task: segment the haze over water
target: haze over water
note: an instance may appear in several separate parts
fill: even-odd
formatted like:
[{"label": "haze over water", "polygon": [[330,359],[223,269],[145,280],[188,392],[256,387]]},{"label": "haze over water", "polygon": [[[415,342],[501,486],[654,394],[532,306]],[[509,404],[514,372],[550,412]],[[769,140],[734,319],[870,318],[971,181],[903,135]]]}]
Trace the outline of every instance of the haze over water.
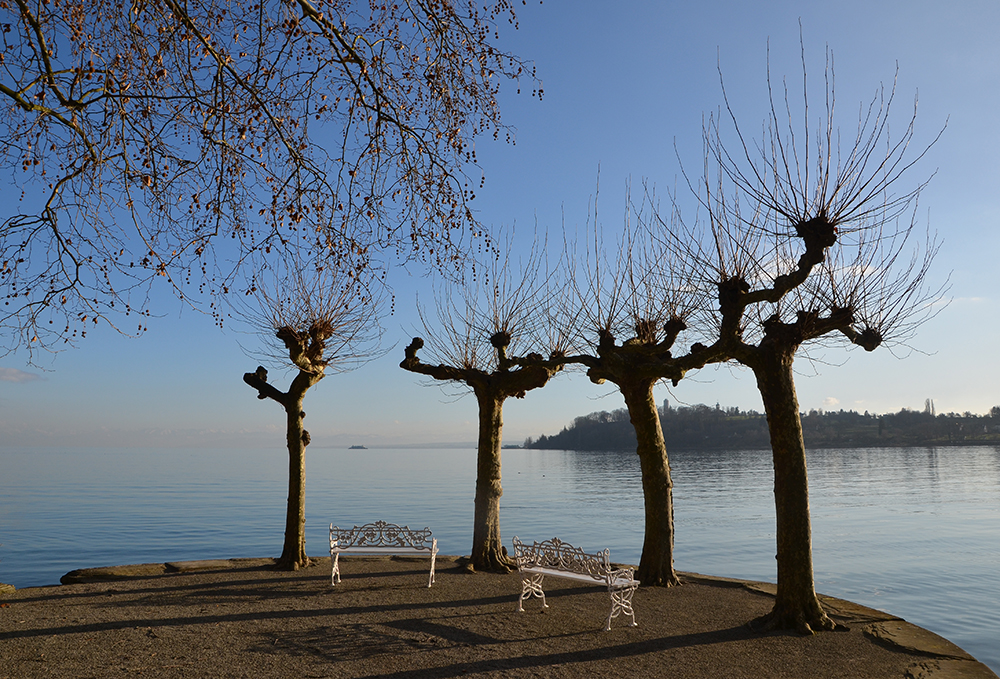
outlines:
[{"label": "haze over water", "polygon": [[[192,559],[274,556],[280,551],[287,480],[287,457],[281,450],[72,449],[0,448],[4,471],[0,487],[0,581],[24,587],[57,583],[61,574],[82,567]],[[997,672],[1000,667],[1000,474],[1000,447],[820,450],[809,453],[816,591],[887,611],[953,640]],[[378,519],[432,529],[444,554],[469,553],[476,463],[474,450],[341,450],[310,448],[307,464],[307,545],[310,555],[326,555],[328,523],[350,526]],[[637,457],[633,454],[508,449],[503,452],[502,534],[505,540],[559,538],[590,550],[609,547],[614,561],[637,563],[641,550],[643,509]],[[682,452],[672,452],[676,511],[676,566],[679,570],[771,582],[775,581],[773,484],[769,451]]]}]

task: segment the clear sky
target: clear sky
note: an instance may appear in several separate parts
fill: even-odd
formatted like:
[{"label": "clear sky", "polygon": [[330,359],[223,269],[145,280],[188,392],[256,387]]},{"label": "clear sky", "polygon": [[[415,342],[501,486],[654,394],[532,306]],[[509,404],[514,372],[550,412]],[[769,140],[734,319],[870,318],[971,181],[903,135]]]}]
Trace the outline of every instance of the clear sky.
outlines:
[{"label": "clear sky", "polygon": [[[933,399],[938,412],[983,412],[1000,403],[1000,362],[994,350],[1000,335],[997,256],[1000,251],[1000,57],[1000,4],[993,0],[846,0],[661,2],[657,1],[536,0],[518,7],[520,30],[501,27],[501,45],[535,63],[546,93],[542,102],[508,88],[503,98],[505,120],[517,129],[516,146],[480,139],[476,151],[488,181],[474,203],[483,222],[498,227],[516,224],[519,232],[579,227],[586,221],[600,173],[600,223],[609,230],[621,223],[627,180],[674,187],[680,174],[674,144],[687,167],[700,168],[701,118],[720,106],[719,65],[738,116],[749,130],[759,126],[766,113],[765,70],[769,45],[772,74],[796,85],[801,77],[799,27],[801,22],[810,77],[821,77],[827,46],[835,57],[838,108],[845,133],[852,130],[851,110],[898,74],[897,120],[901,121],[919,92],[917,142],[928,142],[948,120],[948,129],[911,178],[915,182],[937,171],[921,198],[921,215],[945,242],[931,276],[940,281],[950,274],[952,304],[918,331],[913,352],[822,350],[814,363],[799,360],[797,383],[801,407],[881,412],[923,408],[925,398]],[[220,331],[209,318],[165,297],[147,335],[131,340],[103,327],[39,368],[27,365],[23,354],[0,358],[0,445],[177,446],[209,447],[282,446],[284,419],[278,404],[260,400],[240,379],[258,363],[242,349],[256,350],[259,341],[233,326]],[[475,441],[477,405],[457,388],[440,389],[397,367],[414,328],[416,292],[427,300],[429,284],[419,271],[393,271],[397,313],[385,320],[388,354],[352,373],[329,376],[308,394],[305,407],[314,446],[399,445]],[[569,375],[506,405],[504,435],[507,443],[556,432],[579,414],[624,407],[620,395],[611,387],[591,385],[583,375]],[[763,410],[750,373],[732,368],[709,369],[658,395],[677,405],[704,403]],[[285,388],[289,378],[274,371],[272,381]]]}]

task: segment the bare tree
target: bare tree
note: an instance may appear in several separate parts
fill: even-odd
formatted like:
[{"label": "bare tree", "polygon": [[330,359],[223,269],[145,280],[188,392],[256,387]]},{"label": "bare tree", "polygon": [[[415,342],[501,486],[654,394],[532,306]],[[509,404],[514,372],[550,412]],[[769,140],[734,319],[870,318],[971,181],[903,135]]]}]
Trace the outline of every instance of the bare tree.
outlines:
[{"label": "bare tree", "polygon": [[[482,275],[456,293],[449,288],[436,295],[437,322],[432,322],[421,312],[431,364],[423,363],[416,354],[426,346],[424,340],[416,336],[406,349],[401,368],[439,380],[462,384],[473,391],[479,408],[479,425],[474,523],[471,564],[476,570],[509,571],[513,565],[502,543],[500,530],[501,466],[503,403],[510,397],[523,398],[528,391],[542,387],[561,369],[564,346],[559,337],[543,338],[540,333],[548,301],[544,294],[545,274],[540,275],[540,250],[536,247],[520,266],[515,266],[509,242],[504,254],[494,260],[488,276]],[[551,358],[546,359],[535,350],[543,346]]]},{"label": "bare tree", "polygon": [[307,234],[305,246],[340,264],[362,268],[383,249],[445,271],[456,268],[479,230],[468,204],[480,183],[473,142],[479,135],[511,136],[500,118],[497,96],[501,81],[532,75],[521,60],[495,47],[500,22],[517,22],[508,2],[462,7],[450,2],[364,3],[347,0],[222,0],[145,2],[3,0],[0,4],[0,101],[0,163],[20,199],[6,201],[0,216],[0,283],[4,300],[0,321],[8,351],[24,346],[30,354],[81,338],[101,318],[126,332],[143,332],[151,286],[159,280],[192,304],[212,299],[209,309],[222,321],[216,298],[244,291],[244,259]]},{"label": "bare tree", "polygon": [[715,291],[717,306],[702,306],[703,323],[714,325],[715,343],[692,350],[706,361],[734,360],[753,370],[767,416],[774,462],[777,529],[777,595],[773,610],[759,622],[764,628],[794,628],[805,632],[834,628],[814,592],[806,458],[793,375],[794,358],[801,348],[820,342],[846,341],[870,350],[907,341],[917,326],[933,314],[944,288],[926,286],[928,271],[939,246],[929,233],[921,243],[915,222],[917,196],[924,184],[900,191],[896,188],[926,150],[908,153],[915,136],[916,105],[899,138],[889,138],[890,110],[896,90],[883,88],[859,110],[856,133],[843,144],[834,122],[833,67],[828,59],[824,112],[816,121],[811,118],[806,83],[798,112],[788,94],[771,93],[771,109],[760,140],[746,138],[728,102],[723,116],[731,122],[735,145],[726,146],[717,116],[705,125],[706,176],[693,188],[705,217],[690,228],[679,217],[675,203],[669,219],[658,219],[662,242],[675,258],[688,262],[688,270],[701,273],[694,281],[701,288]]},{"label": "bare tree", "polygon": [[644,586],[672,586],[680,583],[673,564],[674,533],[673,486],[668,455],[653,392],[654,386],[665,379],[677,384],[688,371],[705,365],[699,356],[690,353],[673,356],[678,335],[689,329],[688,320],[704,302],[699,290],[690,284],[689,260],[671,257],[675,253],[665,249],[657,250],[648,230],[633,220],[641,217],[626,212],[626,220],[618,242],[608,247],[598,226],[595,207],[595,228],[583,245],[583,254],[575,253],[581,244],[570,246],[575,254],[568,256],[570,292],[555,324],[570,336],[575,353],[565,358],[566,362],[585,365],[588,377],[595,383],[613,382],[622,394],[636,435],[644,498],[644,539],[637,576]]},{"label": "bare tree", "polygon": [[242,379],[258,392],[258,399],[270,399],[282,406],[286,415],[286,439],[289,458],[289,481],[284,542],[278,566],[295,569],[310,564],[305,549],[305,452],[311,438],[303,423],[306,414],[302,407],[306,392],[329,373],[347,370],[372,357],[380,334],[377,323],[382,299],[377,284],[367,285],[350,270],[342,270],[319,263],[302,263],[294,260],[294,265],[263,273],[255,284],[254,299],[259,305],[258,312],[248,311],[244,314],[270,347],[266,355],[277,365],[291,368],[296,374],[285,392],[268,383],[268,371],[262,365]]}]

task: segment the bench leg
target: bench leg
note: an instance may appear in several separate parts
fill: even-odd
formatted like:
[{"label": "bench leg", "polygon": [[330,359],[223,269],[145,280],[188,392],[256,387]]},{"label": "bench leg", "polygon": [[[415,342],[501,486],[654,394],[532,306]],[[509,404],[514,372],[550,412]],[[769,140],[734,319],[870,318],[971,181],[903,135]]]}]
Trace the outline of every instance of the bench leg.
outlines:
[{"label": "bench leg", "polygon": [[635,589],[634,587],[611,591],[611,609],[605,625],[604,631],[609,631],[611,628],[611,623],[612,619],[624,613],[631,618],[630,626],[634,627],[638,625],[635,621],[632,599]]},{"label": "bench leg", "polygon": [[335,586],[336,584],[340,582],[339,559],[339,553],[333,555],[332,563],[331,582],[331,586]]},{"label": "bench leg", "polygon": [[522,592],[519,599],[517,612],[523,612],[523,601],[533,596],[542,598],[542,608],[548,608],[542,586],[544,575],[540,574],[531,574],[527,575],[522,575]]}]

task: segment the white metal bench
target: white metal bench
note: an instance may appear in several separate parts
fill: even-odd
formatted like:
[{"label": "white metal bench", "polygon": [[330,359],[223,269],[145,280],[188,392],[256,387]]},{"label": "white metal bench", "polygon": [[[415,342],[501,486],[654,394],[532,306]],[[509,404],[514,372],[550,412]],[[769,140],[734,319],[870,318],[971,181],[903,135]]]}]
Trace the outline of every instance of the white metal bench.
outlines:
[{"label": "white metal bench", "polygon": [[347,529],[342,529],[331,524],[330,529],[330,549],[332,565],[331,584],[333,586],[340,582],[339,554],[388,555],[430,555],[430,571],[428,588],[435,582],[435,563],[438,550],[437,540],[433,538],[429,529],[412,530],[404,526],[378,521]]},{"label": "white metal bench", "polygon": [[634,568],[611,568],[609,549],[591,554],[556,538],[526,545],[516,535],[513,539],[514,554],[522,583],[522,591],[518,603],[518,611],[523,613],[523,601],[532,596],[541,597],[543,607],[547,608],[542,584],[544,577],[548,575],[607,586],[611,599],[611,607],[604,630],[611,630],[611,620],[623,613],[631,617],[631,626],[636,626],[632,602],[632,597],[639,583],[634,577]]}]

